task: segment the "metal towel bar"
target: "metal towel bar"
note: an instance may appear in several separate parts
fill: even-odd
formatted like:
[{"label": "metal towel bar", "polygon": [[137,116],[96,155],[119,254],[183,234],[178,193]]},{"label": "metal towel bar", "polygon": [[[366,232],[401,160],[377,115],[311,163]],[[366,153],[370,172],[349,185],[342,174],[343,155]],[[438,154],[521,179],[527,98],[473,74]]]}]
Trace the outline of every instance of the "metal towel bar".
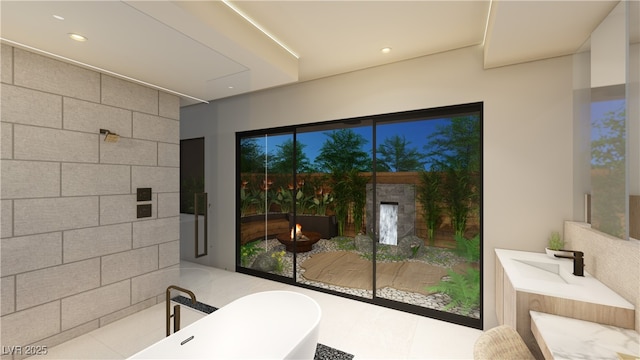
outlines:
[{"label": "metal towel bar", "polygon": [[[205,193],[194,193],[194,203],[195,225],[195,258],[199,258],[208,254],[208,195],[205,191]],[[198,219],[199,215],[198,206],[198,197],[202,195],[204,198],[204,252],[202,253],[199,252],[199,228]]]}]

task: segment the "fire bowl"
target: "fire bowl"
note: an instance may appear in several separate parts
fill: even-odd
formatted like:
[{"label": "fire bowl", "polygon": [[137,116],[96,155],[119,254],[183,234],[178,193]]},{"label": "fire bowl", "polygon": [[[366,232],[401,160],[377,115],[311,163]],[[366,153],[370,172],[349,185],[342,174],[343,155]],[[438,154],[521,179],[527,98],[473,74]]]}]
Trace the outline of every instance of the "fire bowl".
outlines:
[{"label": "fire bowl", "polygon": [[[317,232],[311,232],[303,231],[301,238],[297,239],[295,248],[297,253],[307,252],[312,250],[312,245],[319,241],[321,237],[321,234]],[[277,240],[281,243],[286,246],[286,251],[290,252],[294,252],[294,242],[290,233],[281,233],[276,236]]]}]

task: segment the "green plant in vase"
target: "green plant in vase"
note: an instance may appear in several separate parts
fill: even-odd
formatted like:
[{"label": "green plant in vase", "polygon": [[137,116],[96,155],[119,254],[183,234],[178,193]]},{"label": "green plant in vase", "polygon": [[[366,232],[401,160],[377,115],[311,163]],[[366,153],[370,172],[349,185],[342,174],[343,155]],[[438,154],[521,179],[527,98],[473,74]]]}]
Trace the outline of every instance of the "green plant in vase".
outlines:
[{"label": "green plant in vase", "polygon": [[564,248],[564,242],[561,238],[560,233],[557,231],[553,231],[550,236],[548,240],[548,247],[550,250],[554,250],[556,251],[560,250]]},{"label": "green plant in vase", "polygon": [[559,232],[553,231],[550,235],[548,241],[548,245],[545,251],[549,257],[551,257],[555,259],[555,255],[572,255],[566,252],[560,251],[565,248],[565,244],[561,237]]}]

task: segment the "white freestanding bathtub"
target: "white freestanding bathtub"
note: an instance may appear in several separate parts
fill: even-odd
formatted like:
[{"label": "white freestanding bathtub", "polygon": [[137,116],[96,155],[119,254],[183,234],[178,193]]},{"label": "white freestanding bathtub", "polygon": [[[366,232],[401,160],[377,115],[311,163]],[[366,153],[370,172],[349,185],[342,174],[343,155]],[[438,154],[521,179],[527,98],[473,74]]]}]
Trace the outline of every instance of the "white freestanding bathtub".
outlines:
[{"label": "white freestanding bathtub", "polygon": [[257,359],[313,359],[318,340],[321,310],[318,304],[308,296],[299,293],[287,291],[267,291],[253,294],[240,298],[130,357],[132,359],[228,359],[232,358]]}]

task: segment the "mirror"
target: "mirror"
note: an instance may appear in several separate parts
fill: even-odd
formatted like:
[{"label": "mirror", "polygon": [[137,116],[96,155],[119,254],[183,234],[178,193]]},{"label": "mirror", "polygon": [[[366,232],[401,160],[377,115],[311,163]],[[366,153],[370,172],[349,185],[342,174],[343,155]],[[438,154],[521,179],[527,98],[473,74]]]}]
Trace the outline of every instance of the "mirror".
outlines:
[{"label": "mirror", "polygon": [[622,239],[640,238],[640,127],[639,122],[640,84],[640,5],[636,2],[620,2],[591,34],[587,62],[582,54],[576,54],[574,64],[576,68],[576,89],[574,98],[576,119],[575,123],[576,139],[580,145],[575,148],[576,154],[588,170],[578,171],[577,175],[582,176],[588,172],[588,180],[578,181],[578,185],[591,195],[586,206],[585,218],[591,222],[593,228]]}]

